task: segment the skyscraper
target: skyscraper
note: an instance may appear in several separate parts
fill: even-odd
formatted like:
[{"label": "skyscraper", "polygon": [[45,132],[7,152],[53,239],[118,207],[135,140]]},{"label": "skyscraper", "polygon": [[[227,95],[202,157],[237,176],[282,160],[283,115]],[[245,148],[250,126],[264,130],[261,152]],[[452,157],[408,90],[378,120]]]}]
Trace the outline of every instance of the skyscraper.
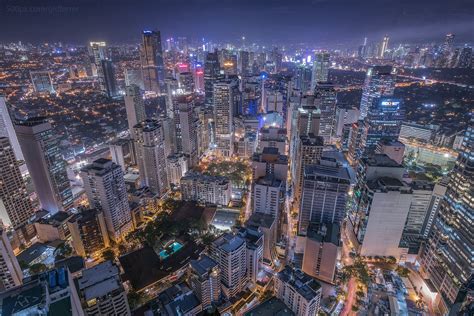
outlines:
[{"label": "skyscraper", "polygon": [[473,199],[474,193],[474,123],[472,119],[464,136],[461,149],[454,168],[451,173],[445,196],[441,203],[438,215],[434,222],[431,234],[421,257],[422,271],[433,283],[437,291],[441,293],[442,300],[439,305],[441,312],[445,314],[457,301],[457,297],[462,287],[466,285],[473,276],[473,262],[472,255],[474,239],[472,225],[472,216],[474,212],[474,203]]},{"label": "skyscraper", "polygon": [[105,42],[89,42],[90,46],[89,49],[93,66],[97,75],[100,90],[106,93],[107,89],[105,79],[104,68],[102,62],[107,59],[106,44]]},{"label": "skyscraper", "polygon": [[239,101],[239,93],[237,80],[228,79],[230,80],[222,80],[214,84],[213,91],[214,118],[215,126],[215,139],[217,152],[221,155],[226,157],[230,157],[233,155],[234,135],[234,125],[233,121],[236,105]]},{"label": "skyscraper", "polygon": [[293,179],[294,185],[293,187],[296,199],[298,200],[300,199],[303,185],[304,175],[304,171],[307,166],[315,164],[319,162],[321,158],[324,146],[324,141],[322,137],[311,134],[307,136],[301,136],[299,140],[295,158],[296,173],[293,174]]},{"label": "skyscraper", "polygon": [[15,127],[19,142],[41,206],[44,209],[52,213],[55,213],[60,210],[66,210],[72,206],[73,198],[66,170],[66,162],[61,156],[58,139],[54,133],[51,124],[43,117],[36,117],[17,122]]},{"label": "skyscraper", "polygon": [[220,66],[217,51],[213,53],[209,51],[206,56],[204,68],[204,79],[205,101],[205,105],[210,106],[214,104],[213,96],[214,88],[214,83],[219,79],[220,75]]},{"label": "skyscraper", "polygon": [[91,207],[98,209],[103,211],[109,236],[112,240],[117,241],[123,238],[132,228],[132,222],[130,208],[125,183],[123,176],[123,172],[120,166],[107,159],[101,158],[81,169],[81,176],[83,180],[86,193]]},{"label": "skyscraper", "polygon": [[109,97],[113,97],[117,96],[118,92],[117,89],[117,85],[115,77],[115,72],[113,64],[111,60],[110,59],[106,59],[101,61],[101,65],[104,79],[104,86],[105,90],[102,91]]},{"label": "skyscraper", "polygon": [[191,167],[198,163],[197,148],[197,135],[195,126],[194,100],[193,95],[190,94],[186,95],[176,96],[173,100],[175,136],[176,138],[176,150],[187,155],[189,163],[188,165]]},{"label": "skyscraper", "polygon": [[238,63],[239,73],[243,76],[247,76],[250,72],[250,65],[249,52],[247,51],[240,51],[239,54],[239,58]]},{"label": "skyscraper", "polygon": [[145,107],[142,95],[141,95],[139,87],[134,84],[125,88],[125,95],[124,99],[127,116],[130,137],[133,137],[133,127],[140,122],[144,121],[146,118]]},{"label": "skyscraper", "polygon": [[330,54],[327,52],[323,52],[315,54],[315,59],[313,63],[313,68],[311,86],[311,90],[314,90],[318,82],[326,82],[328,81],[328,77],[330,61]]},{"label": "skyscraper", "polygon": [[148,119],[135,125],[134,130],[134,137],[136,148],[140,177],[143,185],[148,186],[152,192],[161,196],[167,192],[169,187],[169,183],[167,177],[165,147],[165,140],[163,126],[159,121]]},{"label": "skyscraper", "polygon": [[0,96],[0,137],[7,137],[13,149],[15,156],[17,160],[24,160],[23,154],[16,134],[10,113],[8,106],[6,102],[5,97]]},{"label": "skyscraper", "polygon": [[202,303],[204,309],[210,307],[213,303],[217,303],[219,301],[221,294],[221,287],[220,282],[221,272],[218,264],[206,255],[202,255],[198,260],[191,260],[188,275],[188,281],[191,287]]},{"label": "skyscraper", "polygon": [[335,89],[333,84],[329,83],[321,83],[321,82],[316,85],[315,89],[316,103],[321,113],[320,118],[319,132],[318,136],[324,137],[324,144],[330,144],[335,134],[337,93]]},{"label": "skyscraper", "polygon": [[389,38],[386,34],[386,36],[384,36],[382,43],[380,47],[379,56],[379,58],[384,58],[385,52],[387,51],[389,42]]},{"label": "skyscraper", "polygon": [[367,70],[367,75],[364,84],[360,106],[360,118],[364,119],[367,115],[369,108],[373,103],[373,99],[378,97],[385,96],[392,96],[394,91],[395,85],[395,77],[392,71],[392,66],[373,66]]},{"label": "skyscraper", "polygon": [[254,184],[253,193],[253,212],[259,213],[268,214],[272,216],[276,219],[278,219],[279,215],[282,210],[284,201],[284,197],[285,185],[282,181],[278,179],[273,175],[267,175],[256,180]]},{"label": "skyscraper", "polygon": [[7,236],[5,229],[0,228],[0,293],[12,288],[18,286],[22,284],[23,274],[18,262],[14,254],[11,246],[10,241]]},{"label": "skyscraper", "polygon": [[17,229],[27,223],[34,211],[32,204],[29,198],[27,190],[19,169],[18,164],[8,138],[4,137],[0,137],[0,218],[3,225],[10,226]]},{"label": "skyscraper", "polygon": [[445,53],[449,53],[452,51],[455,37],[455,34],[450,33],[446,35],[445,40],[442,46],[442,52]]},{"label": "skyscraper", "polygon": [[151,91],[157,93],[165,93],[165,72],[160,31],[143,31],[142,38],[141,54],[140,55],[144,85],[146,91]]}]

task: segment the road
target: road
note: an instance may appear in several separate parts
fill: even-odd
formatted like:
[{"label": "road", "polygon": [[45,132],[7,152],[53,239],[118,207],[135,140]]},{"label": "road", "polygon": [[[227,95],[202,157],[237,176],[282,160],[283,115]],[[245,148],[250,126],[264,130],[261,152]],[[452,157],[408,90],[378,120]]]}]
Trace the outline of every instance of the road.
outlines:
[{"label": "road", "polygon": [[355,292],[356,286],[356,282],[355,278],[351,278],[348,285],[347,297],[345,303],[344,308],[341,314],[339,315],[343,316],[350,315],[352,312],[352,308],[354,301]]}]

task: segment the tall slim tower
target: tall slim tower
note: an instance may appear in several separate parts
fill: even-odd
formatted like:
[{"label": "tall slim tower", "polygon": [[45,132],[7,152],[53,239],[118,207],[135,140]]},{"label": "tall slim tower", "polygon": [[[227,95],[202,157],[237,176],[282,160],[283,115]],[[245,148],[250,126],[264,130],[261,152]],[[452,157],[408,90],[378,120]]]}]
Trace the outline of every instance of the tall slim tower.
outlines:
[{"label": "tall slim tower", "polygon": [[127,116],[128,125],[129,129],[130,137],[133,137],[133,127],[140,122],[144,121],[146,118],[145,107],[143,99],[138,86],[134,84],[126,87],[125,90],[125,96],[124,98]]},{"label": "tall slim tower", "polygon": [[0,96],[0,137],[7,137],[11,144],[13,148],[14,153],[17,160],[24,160],[23,154],[15,131],[14,126],[12,122],[11,115],[6,102],[5,97]]},{"label": "tall slim tower", "polygon": [[132,222],[131,215],[125,183],[123,176],[123,172],[120,166],[107,159],[101,158],[96,160],[91,164],[81,169],[81,176],[83,180],[86,193],[91,207],[102,210],[104,214],[107,230],[111,239],[115,241],[119,240],[125,236],[132,228]]},{"label": "tall slim tower", "polygon": [[217,50],[216,52],[212,53],[211,52],[207,53],[205,61],[204,70],[204,79],[205,101],[205,105],[209,106],[213,106],[213,90],[214,84],[220,76],[220,67]]},{"label": "tall slim tower", "polygon": [[360,107],[360,118],[362,119],[366,117],[368,112],[369,107],[373,104],[373,99],[378,97],[385,96],[392,96],[394,91],[395,85],[395,76],[392,72],[392,66],[373,66],[368,69],[363,89]]},{"label": "tall slim tower", "polygon": [[14,254],[9,240],[6,233],[5,229],[0,228],[0,293],[11,288],[18,286],[22,284],[23,274],[18,262]]},{"label": "tall slim tower", "polygon": [[53,131],[50,123],[43,117],[36,117],[17,122],[15,127],[20,145],[37,194],[42,208],[52,213],[68,209],[72,206],[73,198],[66,170],[66,163],[61,155],[59,145],[59,141]]},{"label": "tall slim tower", "polygon": [[388,36],[384,36],[380,49],[379,54],[379,58],[384,58],[385,52],[387,51],[389,42],[389,38]]},{"label": "tall slim tower", "polygon": [[336,115],[337,93],[335,89],[333,84],[329,83],[323,83],[321,82],[317,84],[315,89],[316,103],[321,113],[320,120],[319,133],[318,135],[324,138],[324,144],[330,144],[334,133],[335,135]]},{"label": "tall slim tower", "polygon": [[235,107],[235,103],[238,102],[239,93],[238,86],[238,82],[235,80],[223,80],[214,84],[213,95],[215,131],[215,139],[218,153],[223,156],[230,157],[233,155],[233,139],[234,133],[233,120]]},{"label": "tall slim tower", "polygon": [[311,84],[311,90],[314,90],[318,82],[327,82],[328,80],[328,76],[330,61],[330,54],[327,52],[323,52],[315,54],[315,59],[313,63],[313,72]]},{"label": "tall slim tower", "polygon": [[28,195],[27,189],[20,172],[17,161],[14,154],[13,149],[7,137],[0,137],[0,218],[3,224],[17,229],[26,224],[33,213],[34,209]]},{"label": "tall slim tower", "polygon": [[106,42],[90,42],[90,49],[89,49],[92,60],[93,66],[95,66],[96,71],[99,83],[99,87],[101,91],[105,92],[107,91],[105,79],[104,70],[102,64],[102,60],[106,60],[107,56],[106,51]]},{"label": "tall slim tower", "polygon": [[165,72],[160,31],[143,31],[142,37],[141,56],[142,73],[143,77],[144,85],[146,91],[152,91],[156,93],[165,93]]},{"label": "tall slim tower", "polygon": [[195,127],[194,102],[193,95],[189,94],[175,97],[173,101],[174,105],[174,119],[176,138],[176,150],[187,155],[190,167],[194,166],[198,162],[197,149],[197,135]]},{"label": "tall slim tower", "polygon": [[447,314],[446,310],[456,305],[460,291],[473,277],[473,260],[472,255],[474,247],[474,232],[472,228],[472,218],[474,211],[474,123],[472,119],[464,136],[461,149],[454,168],[451,173],[445,196],[441,203],[438,215],[434,222],[430,236],[421,257],[422,271],[433,283],[437,291],[441,294],[442,300],[440,308],[443,314]]},{"label": "tall slim tower", "polygon": [[165,140],[163,126],[159,121],[148,119],[137,124],[134,128],[134,137],[136,148],[140,176],[143,185],[148,186],[152,192],[161,196],[168,192],[169,184],[167,177],[166,163],[165,146]]}]

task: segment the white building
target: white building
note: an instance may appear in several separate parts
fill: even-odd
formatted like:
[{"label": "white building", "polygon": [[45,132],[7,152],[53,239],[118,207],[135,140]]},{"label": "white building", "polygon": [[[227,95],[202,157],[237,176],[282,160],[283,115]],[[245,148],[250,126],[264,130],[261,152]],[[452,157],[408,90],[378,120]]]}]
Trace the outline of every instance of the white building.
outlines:
[{"label": "white building", "polygon": [[272,215],[276,219],[278,218],[283,206],[284,201],[285,185],[282,181],[278,179],[273,175],[268,175],[260,178],[255,181],[253,191],[253,208],[254,212],[258,213],[262,213]]},{"label": "white building", "polygon": [[205,175],[199,172],[189,171],[180,180],[182,199],[196,201],[207,204],[213,204],[222,206],[226,206],[229,204],[231,197],[231,182],[225,177]]},{"label": "white building", "polygon": [[125,90],[125,94],[124,99],[126,111],[129,130],[130,136],[133,137],[133,130],[134,126],[140,122],[144,121],[146,118],[145,107],[143,98],[141,94],[140,89],[137,85],[133,84],[126,87]]},{"label": "white building", "polygon": [[300,270],[296,270],[287,265],[284,269],[277,274],[274,280],[275,284],[274,286],[275,296],[282,301],[298,316],[313,316],[318,314],[320,306],[321,294],[321,285],[311,277]]},{"label": "white building", "polygon": [[216,262],[206,255],[202,255],[198,260],[191,260],[188,272],[188,282],[195,293],[202,303],[202,308],[205,309],[220,300],[221,292],[221,283],[220,285],[221,272],[219,266]]},{"label": "white building", "polygon": [[112,240],[117,241],[124,237],[132,228],[132,220],[131,215],[123,172],[120,166],[114,163],[110,160],[101,158],[81,169],[81,176],[83,180],[86,193],[91,206],[103,210],[109,236]]},{"label": "white building", "polygon": [[8,107],[6,103],[5,97],[0,96],[0,137],[4,137],[8,138],[13,148],[14,153],[17,160],[24,160],[23,154],[13,125]]},{"label": "white building", "polygon": [[22,284],[23,274],[16,257],[15,256],[5,230],[0,228],[0,293],[6,290],[13,288]]},{"label": "white building", "polygon": [[167,157],[167,167],[168,179],[171,185],[179,186],[181,178],[185,175],[188,170],[188,158],[183,154],[176,154]]}]

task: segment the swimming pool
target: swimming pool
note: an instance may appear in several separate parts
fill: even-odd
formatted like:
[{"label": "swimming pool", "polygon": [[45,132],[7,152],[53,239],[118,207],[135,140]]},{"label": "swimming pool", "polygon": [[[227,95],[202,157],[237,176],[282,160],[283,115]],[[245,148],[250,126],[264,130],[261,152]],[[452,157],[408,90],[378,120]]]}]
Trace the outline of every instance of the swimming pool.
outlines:
[{"label": "swimming pool", "polygon": [[167,248],[171,248],[171,252],[169,254],[166,250],[166,249],[161,250],[159,254],[161,260],[165,259],[170,255],[176,252],[184,246],[181,243],[177,242],[173,242],[172,244],[167,247]]}]

